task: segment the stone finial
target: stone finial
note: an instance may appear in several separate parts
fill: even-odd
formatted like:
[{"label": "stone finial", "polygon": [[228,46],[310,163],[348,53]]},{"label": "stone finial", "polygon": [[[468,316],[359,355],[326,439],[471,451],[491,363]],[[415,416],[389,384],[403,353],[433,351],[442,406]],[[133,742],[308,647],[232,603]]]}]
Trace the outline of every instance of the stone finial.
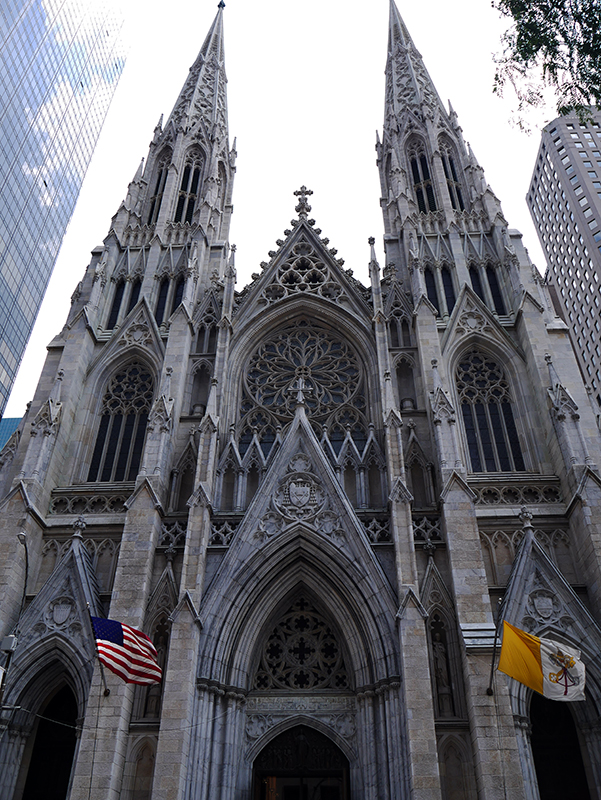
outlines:
[{"label": "stone finial", "polygon": [[525,533],[533,528],[532,524],[533,514],[528,510],[526,506],[522,506],[518,515],[522,523],[522,528]]},{"label": "stone finial", "polygon": [[80,515],[72,524],[73,530],[72,536],[82,538],[83,534],[86,529],[87,525],[84,516]]},{"label": "stone finial", "polygon": [[548,366],[549,374],[552,387],[554,387],[560,384],[560,380],[553,364],[552,357],[550,353],[545,353],[544,357],[546,362]]},{"label": "stone finial", "polygon": [[300,199],[295,209],[301,219],[307,219],[308,213],[312,210],[307,200],[307,197],[312,195],[313,191],[306,188],[306,186],[302,185],[299,190],[294,191],[294,195]]}]

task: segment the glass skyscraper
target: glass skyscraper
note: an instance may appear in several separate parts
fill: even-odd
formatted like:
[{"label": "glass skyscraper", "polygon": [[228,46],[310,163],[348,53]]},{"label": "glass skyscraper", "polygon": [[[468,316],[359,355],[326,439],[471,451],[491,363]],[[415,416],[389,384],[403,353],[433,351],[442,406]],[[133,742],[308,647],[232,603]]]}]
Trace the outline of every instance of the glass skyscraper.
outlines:
[{"label": "glass skyscraper", "polygon": [[48,282],[83,180],[125,61],[121,36],[123,21],[119,0],[2,0],[0,11],[0,415],[4,408]]}]

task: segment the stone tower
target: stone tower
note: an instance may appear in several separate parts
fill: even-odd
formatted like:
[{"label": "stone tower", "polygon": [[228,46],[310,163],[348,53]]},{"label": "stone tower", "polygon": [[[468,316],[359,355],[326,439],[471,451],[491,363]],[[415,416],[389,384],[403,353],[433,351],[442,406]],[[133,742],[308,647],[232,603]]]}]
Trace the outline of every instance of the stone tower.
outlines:
[{"label": "stone tower", "polygon": [[[570,757],[570,785],[599,797],[599,747],[601,506],[599,435],[563,322],[554,315],[548,292],[464,140],[455,113],[444,108],[396,8],[391,3],[384,130],[377,147],[385,228],[385,262],[381,271],[372,239],[369,288],[355,280],[310,216],[310,189],[297,190],[295,217],[251,284],[237,292],[233,249],[228,243],[235,151],[228,143],[222,4],[167,123],[157,125],[149,151],[77,289],[66,325],[54,340],[29,414],[0,455],[0,610],[3,635],[15,630],[19,644],[9,658],[0,743],[1,797],[27,800],[43,789],[45,759],[52,760],[62,798],[110,800],[359,800],[544,799],[557,759],[544,735],[550,733]],[[587,701],[549,715],[549,705],[502,675],[488,688],[498,600],[504,595],[503,615],[517,626],[580,646],[589,670]],[[135,687],[109,674],[107,695],[95,657],[87,609],[145,630],[154,640],[165,672],[162,686]]]}]

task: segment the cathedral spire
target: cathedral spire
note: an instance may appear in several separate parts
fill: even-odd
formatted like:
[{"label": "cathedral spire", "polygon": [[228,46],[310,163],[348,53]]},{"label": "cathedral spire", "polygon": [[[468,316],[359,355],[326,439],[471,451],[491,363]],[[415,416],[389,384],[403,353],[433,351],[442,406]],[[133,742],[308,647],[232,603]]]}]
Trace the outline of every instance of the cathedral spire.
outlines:
[{"label": "cathedral spire", "polygon": [[215,132],[222,138],[227,135],[226,88],[223,19],[224,2],[220,2],[217,13],[196,59],[192,66],[165,128],[172,124],[177,128],[181,126],[185,130],[192,128],[201,120],[208,134],[212,132],[214,125],[219,129]]},{"label": "cathedral spire", "polygon": [[386,109],[385,118],[397,117],[410,110],[420,116],[424,113],[431,116],[435,110],[446,116],[446,112],[420,55],[396,6],[395,0],[390,0],[388,55],[386,70]]}]

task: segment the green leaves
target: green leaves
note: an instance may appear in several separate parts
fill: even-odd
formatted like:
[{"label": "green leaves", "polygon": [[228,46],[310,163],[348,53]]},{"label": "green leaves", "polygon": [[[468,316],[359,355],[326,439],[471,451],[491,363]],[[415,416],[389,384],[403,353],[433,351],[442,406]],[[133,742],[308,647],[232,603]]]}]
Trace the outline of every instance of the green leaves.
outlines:
[{"label": "green leaves", "polygon": [[520,111],[526,106],[541,106],[545,87],[551,87],[557,96],[557,110],[559,114],[574,112],[586,117],[588,106],[601,104],[601,0],[493,0],[493,6],[514,22],[502,38],[503,52],[495,57],[497,68],[493,90],[500,95],[508,82],[512,85],[518,97]]}]

